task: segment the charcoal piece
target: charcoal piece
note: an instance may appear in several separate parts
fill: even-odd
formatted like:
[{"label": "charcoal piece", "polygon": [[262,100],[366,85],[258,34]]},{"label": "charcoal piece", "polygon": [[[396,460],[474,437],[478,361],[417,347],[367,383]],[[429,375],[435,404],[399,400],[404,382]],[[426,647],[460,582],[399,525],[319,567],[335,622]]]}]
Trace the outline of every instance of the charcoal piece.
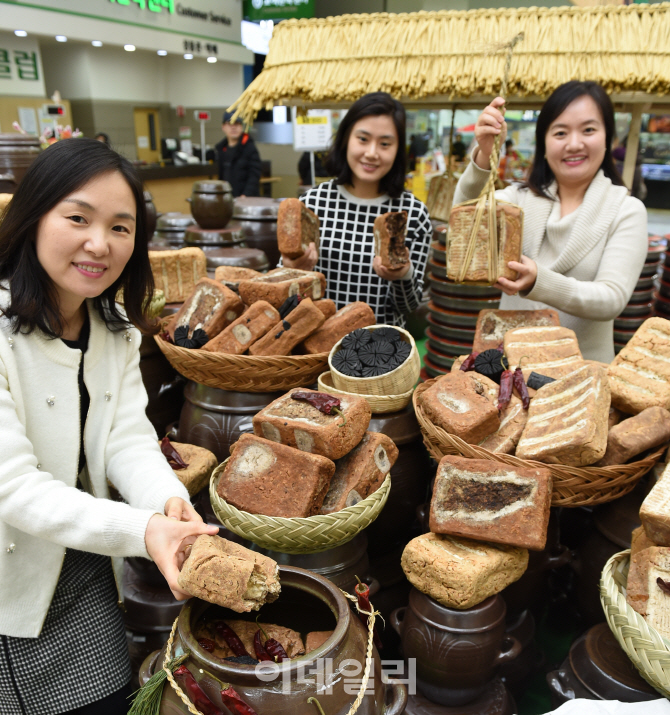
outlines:
[{"label": "charcoal piece", "polygon": [[538,389],[545,385],[555,381],[555,378],[539,374],[535,372],[531,372],[526,381],[527,387],[537,390]]},{"label": "charcoal piece", "polygon": [[349,348],[357,350],[371,342],[372,338],[371,332],[363,328],[359,328],[346,335],[342,340],[341,344],[342,348]]},{"label": "charcoal piece", "polygon": [[191,337],[188,336],[189,329],[188,324],[177,328],[174,333],[174,343],[179,346],[191,349],[197,349],[203,346],[209,341],[209,337],[205,331],[199,328],[194,330]]},{"label": "charcoal piece", "polygon": [[396,342],[403,341],[402,334],[397,330],[393,328],[385,328],[387,327],[371,331],[372,341],[376,342],[379,341],[383,341]]},{"label": "charcoal piece", "polygon": [[290,329],[291,325],[287,320],[283,319],[282,322],[282,327],[286,330]]},{"label": "charcoal piece", "polygon": [[350,377],[355,377],[357,378],[362,377],[362,371],[364,366],[359,362],[354,366],[347,366],[340,369],[339,371],[343,374]]},{"label": "charcoal piece", "polygon": [[389,365],[393,365],[394,369],[404,363],[409,357],[411,353],[411,345],[407,343],[403,342],[396,346],[396,352],[389,362]]},{"label": "charcoal piece", "polygon": [[474,367],[475,371],[499,383],[502,372],[508,368],[508,361],[498,349],[489,349],[481,353],[475,358]]},{"label": "charcoal piece", "polygon": [[351,372],[359,373],[362,367],[361,363],[356,352],[351,349],[341,349],[333,357],[331,361],[334,368],[345,375],[356,376],[358,375],[351,375]]},{"label": "charcoal piece", "polygon": [[259,661],[251,656],[247,655],[241,656],[233,656],[224,658],[223,660],[239,664],[250,665],[256,665]]},{"label": "charcoal piece", "polygon": [[380,365],[388,363],[395,353],[395,346],[391,343],[387,341],[376,341],[362,347],[358,351],[358,355],[360,362],[367,366]]},{"label": "charcoal piece", "polygon": [[290,312],[296,308],[300,300],[298,295],[293,295],[286,299],[279,309],[280,318],[284,319]]},{"label": "charcoal piece", "polygon": [[364,365],[361,373],[362,377],[374,377],[379,376],[385,374],[390,371],[388,363],[385,365],[378,365],[366,366]]}]

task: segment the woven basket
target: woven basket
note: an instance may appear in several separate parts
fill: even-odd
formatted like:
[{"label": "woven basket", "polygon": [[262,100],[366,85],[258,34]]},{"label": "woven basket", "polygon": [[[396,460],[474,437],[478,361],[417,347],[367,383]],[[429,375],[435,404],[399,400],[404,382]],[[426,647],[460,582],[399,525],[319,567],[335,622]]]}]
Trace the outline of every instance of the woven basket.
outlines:
[{"label": "woven basket", "polygon": [[408,405],[411,399],[414,388],[400,395],[389,395],[385,396],[369,395],[364,395],[340,390],[334,387],[332,380],[331,372],[328,371],[321,374],[318,379],[318,386],[320,391],[339,396],[353,396],[365,398],[369,404],[373,414],[387,413],[399,411]]},{"label": "woven basket", "polygon": [[633,489],[638,480],[652,468],[664,452],[665,445],[641,460],[623,465],[616,465],[604,467],[577,467],[545,463],[523,459],[507,454],[491,452],[476,445],[471,445],[430,422],[423,412],[418,400],[421,394],[436,382],[437,377],[420,384],[414,392],[413,401],[424,443],[433,458],[439,461],[444,455],[457,455],[472,459],[481,459],[500,462],[518,467],[545,468],[551,472],[553,484],[552,497],[552,506],[574,507],[591,506],[611,501],[625,495]]},{"label": "woven basket", "polygon": [[276,392],[288,390],[292,388],[311,385],[317,381],[318,375],[327,369],[327,353],[309,355],[263,356],[236,355],[183,348],[167,342],[158,335],[154,339],[174,369],[188,379],[207,386],[226,390],[244,392]]},{"label": "woven basket", "polygon": [[600,583],[600,599],[609,626],[621,647],[645,680],[665,697],[670,699],[670,641],[661,636],[644,618],[626,603],[626,589],[630,559],[630,549],[613,555],[606,564],[602,572]]},{"label": "woven basket", "polygon": [[409,332],[396,326],[380,325],[376,325],[363,328],[372,331],[382,328],[390,327],[401,333],[405,342],[409,343],[412,349],[408,358],[400,366],[389,372],[378,377],[360,378],[347,376],[335,369],[332,365],[332,357],[339,351],[342,340],[338,341],[331,350],[328,359],[333,384],[339,390],[360,395],[374,395],[378,396],[401,395],[411,390],[418,381],[421,368],[421,360],[413,338]]},{"label": "woven basket", "polygon": [[227,459],[215,469],[210,478],[210,499],[213,510],[220,522],[232,532],[265,548],[288,554],[304,554],[321,552],[343,544],[351,540],[378,517],[386,502],[391,488],[391,480],[389,474],[377,490],[354,506],[345,508],[332,514],[290,518],[265,516],[242,511],[228,503],[218,495],[217,488],[220,475],[225,467]]}]

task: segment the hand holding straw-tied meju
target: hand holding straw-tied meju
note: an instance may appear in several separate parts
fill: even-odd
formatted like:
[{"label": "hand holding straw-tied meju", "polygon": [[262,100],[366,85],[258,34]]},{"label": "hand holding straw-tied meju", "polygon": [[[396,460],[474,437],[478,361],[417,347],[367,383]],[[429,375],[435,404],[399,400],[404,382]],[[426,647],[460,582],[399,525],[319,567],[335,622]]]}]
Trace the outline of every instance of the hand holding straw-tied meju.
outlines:
[{"label": "hand holding straw-tied meju", "polygon": [[[500,142],[500,135],[497,135],[490,159],[490,176],[479,197],[453,207],[450,214],[447,241],[447,278],[457,283],[470,283],[492,285],[502,276],[513,281],[517,273],[508,267],[508,261],[520,261],[523,236],[523,210],[515,204],[496,200],[495,194]],[[501,87],[501,96],[505,97],[513,48],[524,36],[520,33],[507,44],[507,59]]]}]

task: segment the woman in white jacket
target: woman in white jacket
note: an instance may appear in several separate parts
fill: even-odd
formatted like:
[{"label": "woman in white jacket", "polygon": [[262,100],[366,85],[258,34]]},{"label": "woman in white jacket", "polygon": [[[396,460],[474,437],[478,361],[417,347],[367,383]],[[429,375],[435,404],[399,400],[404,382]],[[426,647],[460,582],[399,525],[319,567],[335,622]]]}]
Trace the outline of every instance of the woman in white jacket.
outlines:
[{"label": "woman in white jacket", "polygon": [[[188,597],[176,585],[185,546],[202,533],[217,533],[194,512],[186,492],[160,452],[155,432],[145,415],[147,400],[139,369],[140,329],[147,334],[154,330],[143,310],[154,286],[148,260],[142,185],[130,163],[99,141],[70,138],[48,148],[32,164],[0,222],[0,709],[4,715],[125,714],[131,673],[111,557],[138,556],[154,559],[177,598]],[[108,479],[128,503],[109,500]],[[124,312],[114,301],[119,288],[124,290]]]},{"label": "woman in white jacket", "polygon": [[[495,193],[497,198],[520,205],[524,211],[523,252],[521,262],[510,262],[509,266],[518,273],[516,281],[500,278],[497,285],[505,293],[499,308],[507,310],[530,310],[550,307],[558,310],[561,324],[575,331],[584,357],[605,362],[613,360],[613,321],[628,303],[644,263],[648,246],[646,209],[640,201],[628,195],[610,153],[615,128],[613,107],[605,91],[594,82],[571,81],[557,88],[544,105],[536,124],[536,153],[527,184],[508,187]],[[470,164],[458,182],[454,203],[478,197],[489,175],[494,138],[500,134],[503,143],[507,129],[500,108],[505,102],[498,96],[480,115],[475,128],[476,147]]]}]

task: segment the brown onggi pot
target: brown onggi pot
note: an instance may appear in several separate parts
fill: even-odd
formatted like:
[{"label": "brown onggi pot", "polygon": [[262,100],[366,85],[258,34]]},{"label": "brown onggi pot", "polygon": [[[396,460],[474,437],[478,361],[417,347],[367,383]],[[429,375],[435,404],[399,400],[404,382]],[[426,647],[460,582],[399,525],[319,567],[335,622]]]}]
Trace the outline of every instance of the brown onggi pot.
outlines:
[{"label": "brown onggi pot", "polygon": [[513,637],[505,635],[505,603],[499,594],[488,598],[473,608],[462,610],[448,608],[414,588],[410,592],[408,607],[395,610],[391,616],[391,624],[401,637],[404,658],[416,658],[417,687],[430,701],[450,706],[463,705],[476,699],[483,692],[501,664],[514,660],[522,652],[522,645]]},{"label": "brown onggi pot", "polygon": [[247,245],[265,252],[272,268],[276,266],[281,256],[277,242],[277,220],[278,208],[281,201],[277,199],[262,197],[237,197],[234,202],[234,217],[245,231]]},{"label": "brown onggi pot", "polygon": [[[266,664],[265,669],[274,668],[274,674],[266,672],[262,680],[256,673],[256,667],[237,664],[215,658],[200,647],[192,632],[192,627],[206,612],[208,616],[255,620],[256,614],[238,614],[194,598],[186,602],[179,616],[174,642],[173,655],[191,651],[185,664],[213,703],[225,712],[219,693],[224,686],[232,685],[246,703],[263,715],[278,715],[289,712],[293,715],[315,715],[315,705],[307,701],[311,697],[317,698],[327,713],[346,713],[356,698],[357,690],[345,684],[345,679],[361,678],[366,658],[367,632],[337,587],[325,578],[306,570],[284,566],[280,570],[282,591],[278,600],[261,608],[260,616],[263,621],[275,623],[298,630],[304,636],[311,630],[334,630],[333,634],[319,647],[305,656],[274,665]],[[364,696],[357,712],[361,715],[401,715],[407,702],[407,689],[402,683],[382,683],[381,660],[373,647],[371,677],[368,687],[373,693]],[[172,688],[167,684],[163,691],[160,715],[187,715],[188,710]],[[140,684],[144,684],[163,663],[166,653],[164,649],[146,658],[140,670]],[[362,665],[356,676],[353,660]],[[331,693],[324,692],[324,686],[333,688]]]},{"label": "brown onggi pot", "polygon": [[193,184],[191,200],[191,210],[194,218],[199,226],[206,229],[222,229],[227,225],[233,214],[234,202],[232,188],[228,182],[217,180],[208,180],[206,181],[198,181]]},{"label": "brown onggi pot", "polygon": [[244,433],[253,433],[252,417],[264,407],[285,393],[249,393],[222,390],[189,381],[184,390],[185,402],[181,411],[177,441],[198,445],[212,451],[220,462],[230,456],[229,448]]},{"label": "brown onggi pot", "polygon": [[29,167],[41,151],[40,138],[34,135],[26,135],[13,132],[11,133],[0,133],[0,193],[15,193],[16,189],[27,172]]},{"label": "brown onggi pot", "polygon": [[403,410],[385,414],[373,414],[367,430],[385,434],[393,440],[399,450],[398,459],[390,471],[392,486],[387,503],[377,519],[366,529],[369,545],[369,553],[373,557],[392,551],[396,546],[407,543],[410,530],[416,518],[415,513],[417,506],[425,500],[428,486],[436,468],[424,445],[411,401]]}]

